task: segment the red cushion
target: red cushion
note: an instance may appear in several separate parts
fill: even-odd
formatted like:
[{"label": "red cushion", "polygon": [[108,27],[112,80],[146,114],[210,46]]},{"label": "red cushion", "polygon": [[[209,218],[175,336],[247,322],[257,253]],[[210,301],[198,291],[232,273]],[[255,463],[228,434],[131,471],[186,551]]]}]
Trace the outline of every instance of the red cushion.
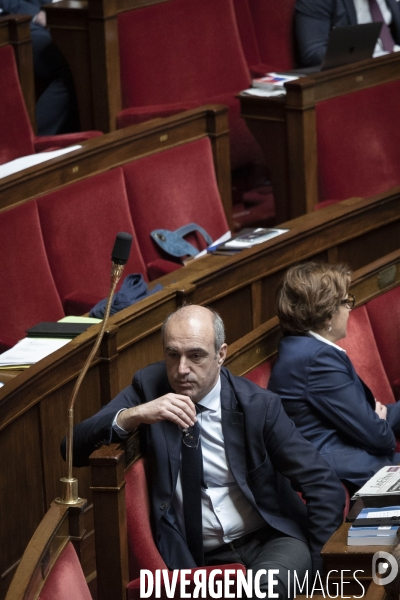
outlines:
[{"label": "red cushion", "polygon": [[[142,273],[146,279],[146,271],[137,243],[128,204],[122,170],[118,168],[80,181],[43,196],[38,201],[38,205],[44,241],[58,291],[63,301],[68,297],[73,297],[77,302],[80,292],[84,295],[89,294],[98,301],[108,295],[110,284],[111,254],[116,234],[121,231],[131,233],[134,237],[130,257],[125,267],[124,276],[133,273]],[[94,305],[86,307],[88,311]]]},{"label": "red cushion", "polygon": [[0,328],[1,336],[7,337],[6,341],[15,343],[26,335],[25,330],[42,321],[56,321],[64,316],[62,304],[56,288],[45,251],[36,202],[32,201],[0,213],[0,271]]},{"label": "red cushion", "polygon": [[400,136],[398,100],[400,93],[400,81],[395,81],[316,103],[318,160],[320,183],[320,200],[333,199],[344,199],[350,197],[370,197],[400,184],[399,156],[400,148]]},{"label": "red cushion", "polygon": [[[121,74],[122,108],[164,106],[172,108],[178,104],[197,106],[216,101],[217,97],[225,97],[229,106],[238,104],[235,95],[250,85],[251,77],[242,49],[236,23],[232,0],[172,0],[123,13],[118,16],[118,22]],[[261,153],[252,135],[236,117],[229,122],[232,136],[245,136],[249,154],[237,156],[234,142],[232,144],[232,168],[239,164],[249,164]],[[127,123],[128,114],[123,113],[118,120],[119,126]],[[238,106],[235,111],[239,114]]]},{"label": "red cushion", "polygon": [[0,106],[0,165],[22,156],[29,155],[34,153],[33,139],[33,134],[20,85],[13,51],[10,45],[0,47],[0,87],[1,91]]},{"label": "red cushion", "polygon": [[40,600],[92,600],[81,566],[76,553],[71,542],[69,542],[62,551],[48,577],[40,593]]},{"label": "red cushion", "polygon": [[167,568],[154,542],[151,529],[150,520],[150,508],[145,470],[144,459],[141,458],[125,471],[126,489],[127,530],[129,554],[129,567],[130,579],[134,579],[140,576],[140,569],[165,569]]},{"label": "red cushion", "polygon": [[[193,221],[203,227],[214,241],[229,229],[223,209],[216,181],[211,148],[209,138],[204,138],[132,162],[123,166],[129,203],[134,223],[141,223],[137,231],[138,242],[145,261],[148,264],[160,258],[170,258],[157,247],[150,237],[150,232],[159,228],[174,230]],[[202,237],[195,235],[187,239],[201,250],[206,246]]]},{"label": "red cushion", "polygon": [[294,19],[294,8],[295,0],[248,0],[235,0],[235,9],[237,16],[239,30],[248,64],[255,70],[260,71],[261,63],[265,65],[264,73],[268,70],[286,70],[294,68],[294,33],[293,29]]},{"label": "red cushion", "polygon": [[349,319],[346,338],[338,342],[338,345],[345,349],[357,373],[371,390],[377,400],[384,404],[390,404],[396,402],[387,376],[385,372],[365,305],[363,305],[352,311]]},{"label": "red cushion", "polygon": [[[400,285],[392,290],[387,292],[368,302],[366,306],[377,345],[382,361],[384,367],[392,387],[394,387],[396,381],[400,380]],[[400,397],[396,389],[396,400]]]},{"label": "red cushion", "polygon": [[230,91],[235,93],[248,86],[250,80],[248,71],[237,32],[234,13],[230,0],[190,0],[171,0],[166,2],[123,13],[118,17],[123,107],[162,104],[190,101],[197,102],[205,98]]},{"label": "red cushion", "polygon": [[174,262],[162,259],[158,259],[147,264],[147,269],[149,280],[151,281],[160,277],[164,275],[172,272],[179,269],[182,265],[179,263]]},{"label": "red cushion", "polygon": [[[206,571],[206,581],[208,581],[211,571],[218,569],[222,572],[215,575],[214,581],[223,585],[225,570],[232,570],[236,573],[229,573],[229,581],[232,582],[229,591],[235,596],[237,572],[242,572],[245,576],[246,569],[243,565],[236,563],[232,564],[202,567],[191,569],[189,575],[187,572],[184,580],[190,583],[184,588],[188,598],[195,597],[194,592],[196,584],[192,582],[196,571]],[[128,584],[127,595],[127,600],[141,600],[144,598],[140,594],[140,579],[138,578]],[[163,584],[161,587],[160,599],[165,600],[172,597],[178,599],[184,596],[180,596],[180,584],[181,574],[179,571],[177,577],[177,582],[174,596],[167,595]],[[213,585],[209,585],[213,593],[212,597],[208,592],[208,587],[205,596],[200,593],[199,597],[210,599],[216,597],[223,598],[218,593],[218,584]],[[168,578],[171,583],[173,576],[173,571],[168,571]],[[155,598],[154,591],[151,598]]]},{"label": "red cushion", "polygon": [[267,388],[273,365],[276,360],[275,356],[270,359],[257,366],[247,373],[244,377],[249,380],[263,388]]}]

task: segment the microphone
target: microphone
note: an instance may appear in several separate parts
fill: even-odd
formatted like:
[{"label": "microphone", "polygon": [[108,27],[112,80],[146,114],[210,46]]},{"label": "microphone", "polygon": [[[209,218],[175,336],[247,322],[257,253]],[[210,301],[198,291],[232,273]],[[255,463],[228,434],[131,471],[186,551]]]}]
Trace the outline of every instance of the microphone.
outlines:
[{"label": "microphone", "polygon": [[63,489],[61,497],[55,499],[56,503],[64,505],[72,505],[79,504],[81,500],[78,495],[78,481],[72,475],[73,441],[73,411],[76,398],[82,382],[99,347],[103,337],[110,311],[114,293],[117,285],[129,256],[132,242],[132,234],[121,232],[117,234],[111,257],[112,262],[111,275],[111,286],[102,323],[94,345],[75,384],[69,404],[68,411],[68,415],[66,441],[66,458],[68,470],[67,477],[61,479]]},{"label": "microphone", "polygon": [[129,257],[132,241],[132,234],[121,232],[117,234],[112,253],[112,262],[121,265],[125,265]]}]

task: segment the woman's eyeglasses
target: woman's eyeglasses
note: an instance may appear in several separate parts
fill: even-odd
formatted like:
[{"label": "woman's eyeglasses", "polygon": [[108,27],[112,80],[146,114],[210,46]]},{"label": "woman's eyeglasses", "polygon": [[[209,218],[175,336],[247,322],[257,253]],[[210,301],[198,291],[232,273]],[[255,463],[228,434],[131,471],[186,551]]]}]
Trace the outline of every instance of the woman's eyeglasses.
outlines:
[{"label": "woman's eyeglasses", "polygon": [[355,304],[355,297],[354,295],[349,293],[347,298],[341,301],[339,305],[343,305],[350,310],[351,310],[354,308]]}]

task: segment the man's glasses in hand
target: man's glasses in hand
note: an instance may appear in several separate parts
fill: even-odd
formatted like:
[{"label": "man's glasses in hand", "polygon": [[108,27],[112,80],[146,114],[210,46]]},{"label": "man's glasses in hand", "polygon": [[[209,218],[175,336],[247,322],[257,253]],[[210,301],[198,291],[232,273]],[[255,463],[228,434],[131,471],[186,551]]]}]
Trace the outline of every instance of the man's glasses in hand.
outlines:
[{"label": "man's glasses in hand", "polygon": [[202,412],[197,416],[200,417],[200,421],[198,420],[196,424],[192,426],[183,428],[184,427],[179,427],[183,434],[183,442],[187,447],[197,449],[199,444],[200,434],[201,430]]}]

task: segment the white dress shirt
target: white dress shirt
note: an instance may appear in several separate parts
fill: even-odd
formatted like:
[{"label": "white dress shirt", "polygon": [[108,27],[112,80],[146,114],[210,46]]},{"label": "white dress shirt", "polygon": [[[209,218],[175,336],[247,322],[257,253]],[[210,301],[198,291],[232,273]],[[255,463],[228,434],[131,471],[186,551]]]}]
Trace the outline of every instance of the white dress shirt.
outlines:
[{"label": "white dress shirt", "polygon": [[[207,488],[202,490],[202,506],[203,538],[204,550],[209,551],[266,525],[265,521],[247,500],[236,483],[228,464],[225,451],[221,420],[221,383],[219,378],[217,384],[198,404],[207,409],[197,416],[201,429],[201,444],[203,459],[203,479]],[[181,481],[179,473],[173,505],[178,519],[179,526],[184,530]]]},{"label": "white dress shirt", "polygon": [[[373,21],[370,10],[368,0],[353,0],[357,16],[357,24],[369,23]],[[392,14],[390,10],[387,5],[385,0],[377,0],[380,9],[384,20],[387,25],[390,25],[392,21]],[[375,48],[373,56],[375,57],[388,53],[383,50],[382,43],[379,37]],[[400,51],[400,46],[396,45],[394,47],[394,51]]]},{"label": "white dress shirt", "polygon": [[317,333],[312,331],[309,331],[308,334],[316,339],[334,347],[335,348],[341,351],[346,353],[346,351],[344,349]]}]

